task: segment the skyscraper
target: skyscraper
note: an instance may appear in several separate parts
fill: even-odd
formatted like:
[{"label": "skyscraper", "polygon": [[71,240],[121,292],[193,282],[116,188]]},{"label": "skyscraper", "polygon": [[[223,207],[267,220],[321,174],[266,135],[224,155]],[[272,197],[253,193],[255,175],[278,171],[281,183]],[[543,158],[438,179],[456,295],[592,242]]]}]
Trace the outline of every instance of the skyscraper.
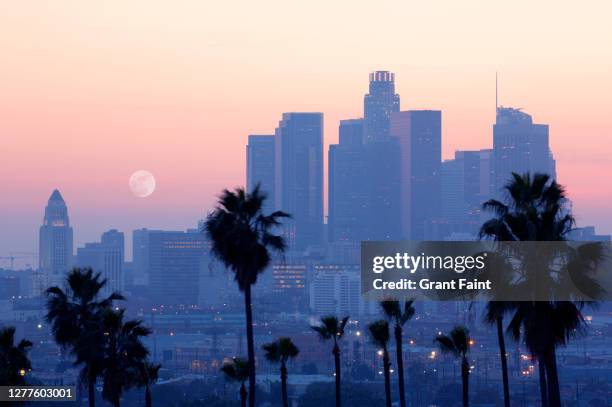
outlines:
[{"label": "skyscraper", "polygon": [[275,144],[274,135],[250,135],[248,138],[248,143],[246,147],[246,186],[249,193],[259,182],[261,190],[267,194],[267,199],[264,205],[264,212],[268,213],[274,208],[275,198]]},{"label": "skyscraper", "polygon": [[61,283],[65,275],[73,263],[73,231],[69,221],[67,206],[62,196],[56,188],[52,193],[48,201],[45,211],[43,223],[39,231],[39,266],[43,274],[44,278],[41,283],[47,285],[55,285]]},{"label": "skyscraper", "polygon": [[369,203],[369,197],[367,185],[364,181],[368,176],[365,149],[363,142],[363,119],[352,119],[350,120],[341,120],[339,128],[339,144],[330,145],[328,156],[328,214],[328,238],[330,242],[341,241],[358,241],[365,240],[367,235],[367,222]]},{"label": "skyscraper", "polygon": [[323,113],[284,113],[275,132],[275,193],[276,209],[290,213],[293,218],[283,221],[284,232],[289,242],[291,249],[301,250],[312,244],[317,244],[321,242],[323,226]]},{"label": "skyscraper", "polygon": [[210,244],[205,238],[203,234],[196,230],[190,230],[186,232],[176,231],[148,231],[148,246],[149,286],[152,300],[157,305],[178,305],[191,306],[199,303],[199,291],[200,273],[207,266],[203,263],[207,261],[210,248]]},{"label": "skyscraper", "polygon": [[556,178],[555,162],[549,146],[549,129],[547,124],[534,124],[531,116],[519,109],[500,107],[497,110],[497,115],[493,130],[493,156],[495,180],[494,185],[494,195],[500,198],[503,186],[509,181],[512,171],[521,174],[528,172],[533,173],[546,173]]},{"label": "skyscraper", "polygon": [[420,240],[425,239],[433,221],[440,217],[441,189],[440,169],[441,163],[441,112],[430,110],[410,110],[391,114],[390,135],[398,141],[401,158],[400,180],[401,184],[401,214],[402,236],[407,239]]},{"label": "skyscraper", "polygon": [[400,108],[400,97],[395,92],[394,73],[387,71],[377,71],[370,74],[369,79],[369,93],[364,96],[364,140],[366,143],[374,141],[384,141],[389,138],[390,120],[392,112],[399,112]]},{"label": "skyscraper", "polygon": [[77,248],[77,255],[76,264],[80,267],[91,267],[94,271],[102,274],[107,283],[104,288],[104,294],[109,294],[114,291],[122,291],[124,288],[124,281],[123,266],[125,254],[124,234],[114,229],[112,229],[102,234],[100,242],[87,243],[81,248]]}]

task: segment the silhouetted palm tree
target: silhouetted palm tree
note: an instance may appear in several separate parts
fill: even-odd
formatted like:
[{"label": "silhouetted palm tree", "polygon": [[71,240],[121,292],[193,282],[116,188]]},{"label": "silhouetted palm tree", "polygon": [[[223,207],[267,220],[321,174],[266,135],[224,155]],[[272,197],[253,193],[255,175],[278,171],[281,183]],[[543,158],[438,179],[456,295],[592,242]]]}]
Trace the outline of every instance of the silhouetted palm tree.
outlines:
[{"label": "silhouetted palm tree", "polygon": [[380,303],[386,317],[389,321],[394,323],[394,334],[396,345],[396,353],[398,377],[398,383],[400,399],[400,407],[406,407],[404,378],[403,355],[402,347],[403,335],[403,325],[412,318],[415,312],[413,305],[413,301],[405,301],[402,308],[398,300],[387,300]]},{"label": "silhouetted palm tree", "polygon": [[461,360],[462,391],[463,401],[463,407],[468,407],[469,403],[469,380],[470,368],[467,356],[469,351],[470,343],[469,332],[467,328],[461,326],[457,326],[451,331],[449,336],[444,335],[440,335],[435,338],[435,342],[437,342],[441,351],[444,353],[449,353]]},{"label": "silhouetted palm tree", "polygon": [[251,286],[255,284],[259,273],[263,272],[269,264],[271,259],[269,248],[282,254],[286,247],[284,237],[274,234],[273,230],[281,224],[279,220],[290,216],[282,211],[276,211],[269,215],[262,214],[262,207],[267,195],[263,194],[257,185],[250,193],[246,193],[244,189],[239,188],[234,191],[224,190],[219,199],[216,209],[208,216],[205,226],[205,230],[212,243],[212,253],[233,271],[240,290],[244,292],[249,376],[249,407],[255,407],[255,362],[252,309]]},{"label": "silhouetted palm tree", "polygon": [[[567,208],[567,200],[564,188],[545,174],[528,174],[520,175],[513,173],[510,182],[504,187],[507,194],[506,204],[494,199],[483,204],[483,209],[494,213],[495,217],[482,225],[480,235],[499,241],[564,241],[575,224],[573,216]],[[581,310],[585,304],[581,302],[557,301],[525,301],[504,304],[513,313],[508,328],[517,341],[522,334],[527,347],[545,369],[540,369],[540,384],[548,389],[542,389],[542,405],[556,407],[560,406],[560,398],[558,376],[556,361],[556,347],[564,344],[584,325]],[[598,261],[599,252],[592,257],[592,261]],[[545,258],[541,263],[546,268]],[[542,270],[543,276],[548,271]]]},{"label": "silhouetted palm tree", "polygon": [[31,369],[31,364],[27,354],[32,345],[30,341],[23,339],[15,346],[15,327],[0,328],[0,386],[18,386],[25,385],[25,376]]},{"label": "silhouetted palm tree", "polygon": [[246,380],[248,380],[250,374],[249,370],[248,361],[241,358],[233,358],[232,362],[226,363],[222,366],[221,370],[225,375],[228,380],[234,381],[240,383],[240,393],[241,403],[242,407],[246,407],[247,403],[247,391],[245,385]]},{"label": "silhouetted palm tree", "polygon": [[89,404],[91,407],[95,406],[95,384],[102,371],[104,338],[99,329],[102,312],[111,307],[114,300],[124,300],[123,296],[117,293],[113,293],[109,296],[100,300],[99,295],[106,282],[101,277],[101,273],[94,273],[91,268],[75,268],[67,275],[65,291],[56,286],[50,288],[46,291],[47,297],[47,313],[46,318],[50,323],[52,332],[56,342],[63,348],[69,350],[76,358],[75,365],[82,366],[81,373],[81,380],[87,384]]},{"label": "silhouetted palm tree", "polygon": [[340,322],[338,318],[334,316],[326,316],[321,318],[320,325],[310,327],[318,334],[320,339],[326,341],[331,339],[333,343],[332,353],[334,357],[335,373],[336,407],[341,407],[341,375],[340,352],[339,341],[344,335],[346,325],[349,319],[349,316],[344,317]]},{"label": "silhouetted palm tree", "polygon": [[276,341],[263,345],[262,348],[265,352],[265,356],[268,361],[276,363],[280,363],[281,387],[282,398],[284,407],[288,407],[289,405],[288,401],[287,382],[287,369],[286,364],[288,360],[297,357],[299,350],[289,337],[281,337]]},{"label": "silhouetted palm tree", "polygon": [[504,315],[509,309],[510,304],[505,302],[497,301],[488,301],[485,311],[485,322],[491,325],[495,325],[497,331],[498,343],[500,354],[504,400],[504,407],[510,407],[509,384],[507,360],[503,322]]},{"label": "silhouetted palm tree", "polygon": [[139,364],[138,370],[137,387],[145,387],[145,407],[152,407],[151,386],[156,383],[159,377],[159,371],[161,367],[161,364],[154,364],[147,360],[146,360]]},{"label": "silhouetted palm tree", "polygon": [[136,320],[129,320],[124,322],[124,309],[116,310],[108,309],[103,312],[100,327],[105,338],[103,366],[103,385],[102,396],[114,406],[119,407],[123,391],[138,385],[141,366],[148,356],[148,351],[142,342],[143,338],[149,335],[151,331],[142,325],[142,321]]},{"label": "silhouetted palm tree", "polygon": [[391,407],[392,403],[391,399],[390,376],[390,360],[388,352],[388,343],[390,339],[389,324],[386,320],[378,320],[368,325],[368,329],[373,343],[382,350],[383,363],[384,379],[385,391],[386,407]]}]

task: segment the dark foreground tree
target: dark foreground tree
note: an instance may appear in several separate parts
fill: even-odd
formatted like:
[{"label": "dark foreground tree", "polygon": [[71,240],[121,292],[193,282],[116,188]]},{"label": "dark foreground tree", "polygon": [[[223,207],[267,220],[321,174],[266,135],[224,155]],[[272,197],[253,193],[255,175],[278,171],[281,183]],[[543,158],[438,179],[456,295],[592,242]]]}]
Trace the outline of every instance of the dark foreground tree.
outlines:
[{"label": "dark foreground tree", "polygon": [[373,343],[382,350],[385,394],[386,407],[391,407],[392,403],[391,397],[390,376],[390,360],[388,350],[388,345],[390,338],[389,325],[386,320],[378,320],[368,325],[368,329]]},{"label": "dark foreground tree", "polygon": [[232,362],[226,363],[222,366],[221,370],[225,375],[228,380],[240,383],[240,395],[241,403],[242,407],[246,407],[247,403],[247,391],[245,385],[246,380],[248,380],[249,376],[249,370],[248,361],[241,358],[234,358]]},{"label": "dark foreground tree", "polygon": [[103,372],[104,335],[100,330],[101,316],[104,311],[112,307],[113,301],[125,299],[119,293],[113,293],[108,297],[100,299],[100,293],[106,282],[99,273],[94,273],[91,268],[74,268],[69,273],[66,279],[66,290],[56,286],[47,289],[47,312],[46,319],[50,324],[52,333],[56,342],[63,348],[68,350],[75,358],[75,365],[81,366],[81,379],[88,389],[89,407],[95,406],[95,387],[97,379]]},{"label": "dark foreground tree", "polygon": [[334,357],[335,373],[335,393],[336,407],[341,407],[341,374],[340,353],[339,341],[344,335],[346,325],[349,319],[349,316],[345,316],[340,322],[336,316],[326,316],[321,318],[319,325],[310,327],[319,335],[319,338],[323,341],[332,340],[333,344],[332,353]]},{"label": "dark foreground tree", "polygon": [[291,340],[289,337],[281,337],[276,341],[263,345],[262,348],[265,352],[265,356],[268,361],[275,363],[280,363],[281,390],[283,405],[285,407],[289,407],[287,385],[287,369],[286,365],[289,360],[295,358],[299,354],[299,350]]},{"label": "dark foreground tree", "polygon": [[469,407],[469,380],[470,368],[468,360],[468,355],[470,344],[469,332],[467,328],[461,326],[457,326],[452,330],[448,336],[444,335],[440,335],[435,338],[435,342],[437,342],[442,352],[451,354],[456,358],[460,360],[461,366],[462,388],[463,407]]},{"label": "dark foreground tree", "polygon": [[15,327],[5,327],[0,329],[0,386],[21,386],[26,384],[25,377],[31,370],[31,364],[27,354],[32,345],[30,341],[22,339],[18,344],[15,344]]},{"label": "dark foreground tree", "polygon": [[100,328],[106,340],[104,348],[103,361],[103,385],[102,396],[114,406],[119,407],[122,394],[127,390],[138,385],[140,370],[148,355],[148,351],[141,340],[150,334],[150,330],[142,325],[142,321],[136,320],[124,321],[124,310],[116,310],[108,309],[103,312]]},{"label": "dark foreground tree", "polygon": [[402,345],[403,339],[403,325],[412,318],[415,312],[415,308],[413,306],[413,301],[405,301],[402,307],[399,301],[393,300],[388,300],[380,302],[382,309],[387,319],[394,324],[394,333],[396,348],[396,354],[398,377],[398,382],[400,401],[400,407],[406,407],[404,370]]},{"label": "dark foreground tree", "polygon": [[240,187],[234,191],[224,190],[220,197],[216,209],[208,216],[205,226],[205,230],[212,243],[212,252],[220,260],[234,273],[240,290],[244,293],[249,377],[249,407],[255,407],[255,396],[256,382],[251,287],[256,283],[258,275],[265,270],[271,261],[270,249],[280,253],[284,252],[286,245],[283,237],[274,233],[274,229],[281,225],[280,219],[290,217],[285,212],[277,211],[269,215],[263,214],[262,209],[266,196],[260,190],[258,185],[249,193]]},{"label": "dark foreground tree", "polygon": [[147,360],[145,360],[139,365],[138,369],[137,386],[140,387],[144,387],[145,391],[145,407],[152,407],[152,401],[151,388],[157,381],[159,377],[159,371],[161,367],[161,364],[154,364]]},{"label": "dark foreground tree", "polygon": [[[513,173],[512,178],[504,188],[506,195],[505,202],[490,200],[483,205],[483,209],[493,213],[494,217],[482,225],[480,235],[499,241],[524,241],[561,242],[566,240],[575,223],[574,219],[568,208],[568,202],[564,188],[545,174],[527,174],[521,175]],[[511,313],[508,329],[517,341],[522,337],[528,349],[538,360],[540,367],[540,380],[543,406],[557,407],[561,405],[556,357],[556,348],[564,344],[585,326],[581,311],[585,303],[566,301],[544,301],[507,302],[503,307]],[[586,256],[585,264],[573,271],[580,273],[588,270],[587,264],[596,264],[602,260],[601,246],[592,243],[577,251],[578,257]],[[552,287],[556,283],[547,276],[549,267],[547,256],[543,253],[538,253],[533,257],[537,258],[539,278],[547,278]],[[580,281],[587,281],[588,277],[583,275]]]}]

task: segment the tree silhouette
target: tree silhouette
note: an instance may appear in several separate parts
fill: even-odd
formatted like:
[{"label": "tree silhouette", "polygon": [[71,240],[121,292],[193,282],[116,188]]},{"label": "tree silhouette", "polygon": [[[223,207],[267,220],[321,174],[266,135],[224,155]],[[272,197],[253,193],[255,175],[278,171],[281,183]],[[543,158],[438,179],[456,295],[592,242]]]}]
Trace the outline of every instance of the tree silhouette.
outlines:
[{"label": "tree silhouette", "polygon": [[394,323],[394,334],[396,345],[396,354],[398,377],[398,383],[400,399],[400,407],[406,407],[404,377],[403,354],[402,350],[403,332],[403,325],[412,318],[415,312],[413,305],[413,301],[408,301],[404,302],[403,310],[398,300],[387,300],[381,302],[381,307],[385,316],[389,321]]},{"label": "tree silhouette", "polygon": [[139,387],[145,387],[145,407],[152,407],[151,386],[157,382],[159,375],[159,371],[161,367],[161,364],[154,364],[147,360],[142,361],[138,366],[137,385]]},{"label": "tree silhouette", "polygon": [[99,300],[99,294],[107,282],[101,278],[101,273],[94,273],[91,268],[74,268],[69,273],[66,279],[66,286],[65,291],[56,286],[47,289],[47,312],[46,319],[50,324],[52,333],[57,343],[64,349],[68,349],[75,358],[75,365],[82,366],[80,377],[82,381],[87,384],[89,405],[91,407],[95,406],[95,386],[97,378],[102,374],[103,366],[104,335],[100,331],[101,316],[104,311],[112,307],[113,301],[125,299],[118,293],[113,293],[109,296]]},{"label": "tree silhouette", "polygon": [[368,329],[373,343],[382,350],[383,361],[384,381],[385,391],[386,407],[391,407],[392,403],[391,399],[390,376],[390,360],[388,352],[388,344],[390,339],[389,324],[386,320],[378,320],[368,325]]},{"label": "tree silhouette", "polygon": [[444,353],[452,354],[455,358],[460,359],[461,363],[462,391],[463,407],[469,407],[469,380],[470,368],[467,356],[469,351],[470,341],[469,332],[467,328],[461,326],[457,326],[452,330],[448,336],[444,335],[440,335],[435,338],[435,342],[437,342],[441,351]]},{"label": "tree silhouette", "polygon": [[208,217],[205,224],[205,230],[212,243],[212,253],[233,271],[240,290],[244,292],[249,378],[249,407],[255,407],[255,396],[256,382],[251,287],[256,283],[258,275],[265,270],[271,260],[269,248],[282,254],[286,247],[284,237],[274,234],[273,230],[281,224],[279,220],[290,216],[282,211],[276,211],[269,215],[264,215],[261,210],[266,197],[257,186],[248,194],[243,188],[239,188],[234,191],[224,190],[219,199],[217,207]]},{"label": "tree silhouette", "polygon": [[150,334],[150,330],[142,325],[142,321],[136,320],[129,320],[124,322],[124,309],[117,310],[107,309],[102,314],[100,329],[102,330],[105,341],[103,361],[103,385],[102,396],[114,406],[119,407],[122,393],[128,389],[137,386],[141,367],[148,355],[148,351],[141,340]]},{"label": "tree silhouette", "polygon": [[339,341],[344,335],[346,325],[349,319],[349,316],[345,316],[340,322],[336,316],[325,316],[320,319],[320,324],[311,327],[318,335],[321,340],[324,341],[332,340],[333,344],[332,353],[334,357],[335,371],[336,406],[337,407],[341,407],[341,375],[340,352]]},{"label": "tree silhouette", "polygon": [[30,372],[31,368],[31,364],[27,354],[32,345],[30,341],[22,339],[19,343],[15,345],[15,327],[5,327],[0,329],[0,386],[20,386],[26,384],[25,378],[26,374]]},{"label": "tree silhouette", "polygon": [[295,358],[299,354],[299,350],[288,337],[281,337],[276,341],[263,345],[262,348],[265,352],[265,356],[268,361],[275,363],[280,363],[281,387],[282,398],[284,407],[288,407],[289,405],[288,401],[287,382],[287,369],[286,364],[288,360]]},{"label": "tree silhouette", "polygon": [[[499,241],[528,241],[561,242],[566,240],[575,223],[574,219],[568,208],[565,189],[545,174],[523,175],[513,173],[512,178],[505,187],[506,201],[490,200],[483,204],[483,209],[493,213],[494,217],[483,224],[479,235]],[[523,336],[527,348],[538,360],[540,367],[540,380],[543,406],[557,407],[561,405],[556,357],[556,348],[565,343],[585,326],[581,311],[585,303],[568,301],[524,301],[507,303],[503,306],[512,314],[507,330],[518,340]],[[576,250],[573,257],[588,256],[587,262],[596,263],[602,260],[601,245],[586,245],[581,249]],[[555,282],[548,274],[547,253],[536,253],[532,255],[540,266],[538,278],[545,278],[548,286],[555,287]],[[581,273],[588,267],[577,267],[574,271]],[[598,288],[597,283],[590,280],[591,287]],[[583,275],[582,281],[589,281],[587,275]],[[566,267],[572,267],[571,261]]]},{"label": "tree silhouette", "polygon": [[241,403],[242,407],[246,407],[247,403],[247,391],[245,385],[246,380],[248,380],[249,376],[249,370],[248,361],[241,358],[233,358],[232,362],[226,363],[222,366],[221,370],[225,375],[228,380],[233,381],[240,383],[240,393]]}]

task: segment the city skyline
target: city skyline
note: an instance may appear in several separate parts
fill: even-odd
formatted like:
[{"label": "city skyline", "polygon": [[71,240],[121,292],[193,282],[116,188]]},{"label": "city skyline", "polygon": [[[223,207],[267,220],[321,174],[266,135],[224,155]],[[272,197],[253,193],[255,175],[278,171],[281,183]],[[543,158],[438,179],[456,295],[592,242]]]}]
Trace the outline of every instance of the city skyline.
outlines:
[{"label": "city skyline", "polygon": [[[129,5],[57,6],[13,4],[5,9],[3,68],[0,130],[3,152],[0,168],[3,190],[0,252],[34,250],[41,206],[54,188],[59,188],[71,205],[76,244],[92,241],[109,227],[127,231],[141,227],[185,229],[210,208],[221,188],[243,184],[245,134],[271,134],[282,111],[320,111],[325,113],[324,150],[337,141],[338,120],[360,116],[369,73],[381,68],[395,73],[397,94],[401,95],[403,109],[434,109],[443,111],[442,155],[449,160],[456,150],[492,148],[491,133],[494,120],[495,72],[499,71],[501,105],[525,108],[538,123],[548,123],[560,181],[567,186],[581,224],[597,224],[602,232],[612,233],[611,190],[599,186],[612,184],[607,148],[612,130],[609,122],[612,58],[607,46],[609,3],[597,1],[588,8],[545,2],[516,2],[512,8],[478,1],[469,5],[396,4],[393,12],[340,1],[320,14],[322,4],[315,2],[308,7],[245,4],[236,8],[219,4],[213,11],[194,1],[177,8],[150,1],[144,8],[135,3]],[[146,200],[133,198],[127,186],[128,178],[137,169],[147,169],[157,177],[158,190]],[[321,24],[314,32],[291,15],[311,17]],[[347,23],[340,36],[336,27],[340,15]],[[521,20],[521,31],[514,29],[516,20]],[[431,26],[425,23],[434,17],[438,24]],[[590,21],[578,28],[575,21]]]}]

